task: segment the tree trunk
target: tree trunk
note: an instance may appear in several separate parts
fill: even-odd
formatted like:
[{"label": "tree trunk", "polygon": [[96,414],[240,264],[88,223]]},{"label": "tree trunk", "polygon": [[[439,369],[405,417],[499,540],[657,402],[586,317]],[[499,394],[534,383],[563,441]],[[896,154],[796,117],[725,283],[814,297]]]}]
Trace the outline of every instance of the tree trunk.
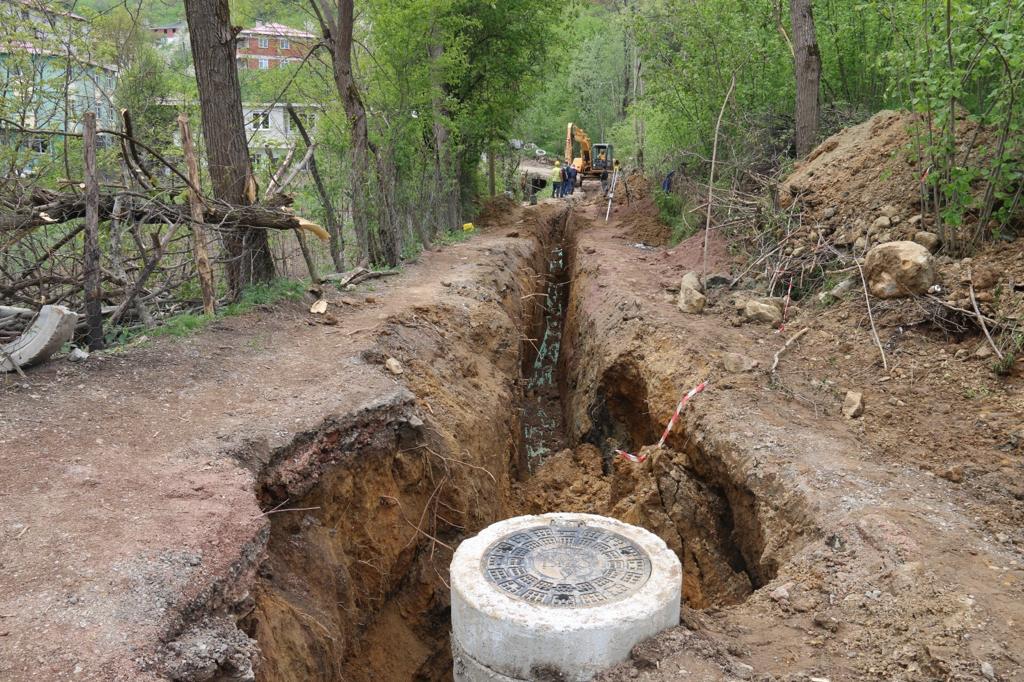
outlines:
[{"label": "tree trunk", "polygon": [[488,190],[489,196],[492,198],[496,196],[496,175],[494,146],[492,144],[487,151],[488,165]]},{"label": "tree trunk", "polygon": [[[238,205],[253,204],[256,198],[256,184],[252,175],[235,58],[235,31],[231,25],[228,0],[186,0],[185,7],[198,89],[203,131],[214,198]],[[227,269],[228,283],[233,297],[237,297],[243,287],[253,283],[271,281],[276,273],[265,230],[241,227],[224,233],[224,245],[228,258]]]},{"label": "tree trunk", "polygon": [[90,350],[99,350],[104,348],[101,281],[100,274],[100,250],[98,238],[99,214],[99,183],[96,167],[96,142],[97,130],[95,113],[90,111],[84,114],[84,158],[85,204],[84,277],[84,290],[85,298],[88,346]]},{"label": "tree trunk", "polygon": [[369,188],[370,146],[366,111],[354,77],[352,61],[354,18],[354,0],[338,0],[333,8],[327,0],[311,0],[313,8],[320,21],[324,39],[331,51],[333,77],[348,120],[350,135],[350,156],[352,193],[351,212],[358,248],[357,264],[377,259],[376,245],[372,243],[370,231]]},{"label": "tree trunk", "polygon": [[790,0],[790,7],[793,37],[794,61],[796,85],[795,130],[796,153],[798,157],[804,157],[813,149],[817,138],[819,119],[819,94],[821,67],[821,60],[817,41],[811,0]]}]

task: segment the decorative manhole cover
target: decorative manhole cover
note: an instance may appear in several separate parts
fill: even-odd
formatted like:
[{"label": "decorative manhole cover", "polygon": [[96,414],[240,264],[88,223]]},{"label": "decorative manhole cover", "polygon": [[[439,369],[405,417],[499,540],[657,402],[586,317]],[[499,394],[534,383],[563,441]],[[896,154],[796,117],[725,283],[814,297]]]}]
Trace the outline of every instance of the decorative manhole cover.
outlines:
[{"label": "decorative manhole cover", "polygon": [[635,543],[616,532],[578,522],[568,523],[555,522],[518,531],[493,543],[483,555],[482,568],[486,578],[514,598],[545,606],[577,608],[600,605],[620,600],[637,591],[651,576],[651,563],[647,554]]}]

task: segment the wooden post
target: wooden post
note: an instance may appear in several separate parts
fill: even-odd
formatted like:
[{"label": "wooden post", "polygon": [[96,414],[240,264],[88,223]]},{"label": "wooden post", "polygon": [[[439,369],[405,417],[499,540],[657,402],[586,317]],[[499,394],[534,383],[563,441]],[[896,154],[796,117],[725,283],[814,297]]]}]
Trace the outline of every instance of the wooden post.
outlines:
[{"label": "wooden post", "polygon": [[[189,190],[189,197],[193,250],[202,292],[204,314],[212,315],[215,311],[215,295],[213,274],[207,249],[207,243],[204,225],[204,209],[201,197],[195,191]],[[195,189],[200,187],[199,171],[187,115],[182,113],[177,117],[189,182]]]},{"label": "wooden post", "polygon": [[96,168],[96,144],[97,134],[96,117],[94,112],[85,112],[84,117],[84,155],[85,211],[84,274],[84,287],[87,329],[87,340],[90,351],[104,348],[100,268],[100,253],[98,237],[99,217],[99,184]]}]

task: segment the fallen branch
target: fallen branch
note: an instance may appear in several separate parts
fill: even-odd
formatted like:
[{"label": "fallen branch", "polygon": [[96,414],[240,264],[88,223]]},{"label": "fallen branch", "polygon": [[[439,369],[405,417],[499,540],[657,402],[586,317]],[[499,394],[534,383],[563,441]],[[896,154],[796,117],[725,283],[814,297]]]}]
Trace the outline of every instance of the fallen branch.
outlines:
[{"label": "fallen branch", "polygon": [[706,283],[709,241],[713,203],[714,179],[720,128],[725,109],[736,84],[736,76],[733,72],[730,84],[722,104],[715,127],[713,146],[708,185],[708,197],[705,230],[703,245],[703,260],[702,283]]},{"label": "fallen branch", "polygon": [[777,368],[781,355],[788,349],[810,329],[805,327],[788,339],[780,349],[774,354],[773,362],[769,372],[774,374]]},{"label": "fallen branch", "polygon": [[996,345],[993,340],[986,325],[977,303],[973,286],[973,276],[969,272],[969,294],[976,318],[989,344],[999,359],[1004,360],[1004,355]]},{"label": "fallen branch", "polygon": [[862,282],[863,290],[867,308],[867,312],[874,340],[880,352],[884,370],[888,370],[887,359],[877,331],[871,307],[869,293],[867,284],[863,269],[859,261],[855,260]]},{"label": "fallen branch", "polygon": [[393,276],[401,274],[399,270],[372,271],[361,267],[354,270],[342,273],[330,273],[322,276],[321,280],[330,282],[340,289],[350,284],[354,285],[370,279]]}]

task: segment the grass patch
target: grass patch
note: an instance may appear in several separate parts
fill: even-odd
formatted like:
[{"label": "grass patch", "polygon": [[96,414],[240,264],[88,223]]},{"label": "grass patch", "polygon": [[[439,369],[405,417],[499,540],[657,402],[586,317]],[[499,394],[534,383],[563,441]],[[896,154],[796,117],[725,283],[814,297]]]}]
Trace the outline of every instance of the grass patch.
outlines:
[{"label": "grass patch", "polygon": [[675,246],[698,231],[699,227],[696,220],[692,218],[689,202],[677,194],[656,190],[655,195],[655,202],[659,211],[659,219],[670,227],[671,233],[668,246]]},{"label": "grass patch", "polygon": [[306,283],[299,280],[279,279],[270,283],[253,285],[244,289],[238,301],[221,307],[212,315],[192,313],[185,313],[165,318],[159,326],[148,329],[136,329],[119,332],[111,342],[123,344],[143,335],[153,338],[169,336],[174,337],[186,337],[199,331],[212,322],[228,317],[242,315],[261,305],[270,305],[284,300],[293,301],[300,300],[306,289]]},{"label": "grass patch", "polygon": [[435,243],[446,246],[464,242],[468,240],[477,231],[467,231],[459,229],[460,230],[447,231],[438,236]]}]

